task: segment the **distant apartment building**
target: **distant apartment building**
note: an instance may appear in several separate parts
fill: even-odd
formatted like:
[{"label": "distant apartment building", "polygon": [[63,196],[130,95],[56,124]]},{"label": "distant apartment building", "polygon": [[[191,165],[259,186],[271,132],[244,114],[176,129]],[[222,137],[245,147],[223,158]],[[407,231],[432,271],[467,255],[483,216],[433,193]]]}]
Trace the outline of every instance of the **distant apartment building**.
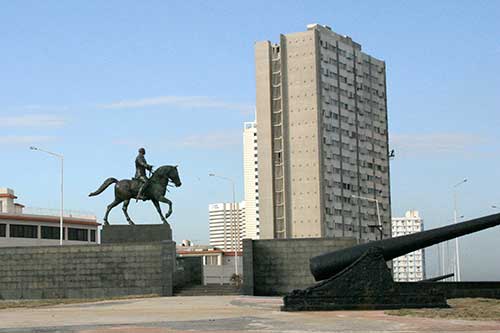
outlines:
[{"label": "distant apartment building", "polygon": [[314,237],[355,237],[363,242],[380,238],[379,233],[375,228],[368,226],[377,224],[376,198],[379,203],[384,238],[390,237],[391,225],[386,88],[386,67],[385,62],[363,52],[360,45],[347,36],[339,35],[326,26],[314,24],[307,26],[307,31],[282,35],[277,43],[257,42],[255,46],[256,80],[256,98],[258,142],[258,176],[260,237],[264,239]]},{"label": "distant apartment building", "polygon": [[[12,189],[4,188],[0,188],[0,247],[28,246],[51,245],[60,245],[60,216],[57,214],[53,214],[48,210],[36,209],[38,210],[31,209],[32,213],[25,213],[25,209],[24,205],[15,202],[16,196]],[[98,229],[99,225],[96,220],[95,216],[79,216],[65,212],[63,215],[63,245],[71,245],[94,244],[99,241]]]},{"label": "distant apartment building", "polygon": [[244,176],[245,208],[244,238],[259,239],[260,237],[259,214],[258,171],[257,129],[255,122],[246,122],[244,125],[243,140],[243,156]]},{"label": "distant apartment building", "polygon": [[240,251],[242,247],[242,239],[244,238],[245,212],[245,202],[241,202],[239,203],[218,203],[209,205],[209,238],[210,246],[216,247],[224,251]]},{"label": "distant apartment building", "polygon": [[[393,276],[395,281],[404,282],[410,282],[419,281],[425,279],[425,254],[424,249],[421,249],[397,258],[393,260]],[[412,210],[406,212],[405,217],[396,217],[392,218],[392,236],[396,237],[416,233],[424,230],[424,224],[423,219],[420,218],[418,211]]]}]

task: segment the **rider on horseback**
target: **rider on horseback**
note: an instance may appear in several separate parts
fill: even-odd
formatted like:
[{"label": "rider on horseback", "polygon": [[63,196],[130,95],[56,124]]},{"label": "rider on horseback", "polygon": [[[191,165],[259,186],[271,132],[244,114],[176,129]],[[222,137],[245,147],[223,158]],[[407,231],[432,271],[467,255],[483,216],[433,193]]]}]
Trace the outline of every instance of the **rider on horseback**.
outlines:
[{"label": "rider on horseback", "polygon": [[138,152],[140,152],[136,158],[135,163],[136,171],[134,179],[141,181],[141,186],[136,197],[136,201],[140,200],[138,199],[144,200],[146,199],[143,194],[143,192],[148,184],[149,179],[146,175],[146,170],[152,172],[153,166],[148,164],[144,156],[146,152],[144,148],[140,148]]}]

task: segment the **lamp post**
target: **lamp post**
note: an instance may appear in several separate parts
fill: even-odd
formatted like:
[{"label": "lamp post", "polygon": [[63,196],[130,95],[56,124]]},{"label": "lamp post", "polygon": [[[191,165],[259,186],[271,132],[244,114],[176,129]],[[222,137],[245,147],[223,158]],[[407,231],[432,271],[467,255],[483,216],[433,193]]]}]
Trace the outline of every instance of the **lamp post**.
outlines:
[{"label": "lamp post", "polygon": [[33,146],[30,147],[31,150],[40,151],[56,157],[60,159],[60,244],[62,247],[63,243],[63,219],[64,197],[64,156],[61,154],[59,154],[41,149]]},{"label": "lamp post", "polygon": [[[461,281],[460,268],[459,247],[459,245],[458,238],[455,238],[455,273],[456,281],[459,282]],[[464,178],[463,180],[453,186],[453,190],[454,210],[454,222],[456,225],[457,221],[457,187],[467,182],[467,178]]]},{"label": "lamp post", "polygon": [[376,199],[361,196],[353,195],[352,196],[352,197],[369,201],[374,202],[376,203],[376,207],[378,220],[378,225],[369,225],[369,227],[375,227],[380,233],[380,238],[382,241],[383,237],[383,228],[381,222],[380,212],[379,207],[379,201]]},{"label": "lamp post", "polygon": [[239,228],[237,224],[237,220],[235,217],[235,203],[236,205],[235,196],[235,182],[233,179],[226,177],[217,175],[213,173],[209,173],[209,176],[218,178],[231,182],[232,188],[232,196],[231,215],[232,223],[234,230],[234,241],[233,241],[235,260],[235,274],[238,275],[238,246]]}]

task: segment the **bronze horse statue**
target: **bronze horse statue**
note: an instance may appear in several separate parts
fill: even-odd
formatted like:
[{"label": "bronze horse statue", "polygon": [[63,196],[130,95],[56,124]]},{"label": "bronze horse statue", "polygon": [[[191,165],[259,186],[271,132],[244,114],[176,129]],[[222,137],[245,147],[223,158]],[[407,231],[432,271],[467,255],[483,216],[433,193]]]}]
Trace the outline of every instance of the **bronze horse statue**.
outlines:
[{"label": "bronze horse statue", "polygon": [[[144,200],[151,200],[156,208],[160,216],[163,223],[168,224],[167,219],[172,213],[172,202],[164,196],[170,179],[177,187],[181,186],[181,182],[178,174],[177,166],[172,166],[166,165],[158,168],[149,179],[143,191]],[[105,225],[109,225],[108,218],[109,212],[118,205],[123,202],[122,210],[129,224],[134,226],[134,223],[129,216],[127,211],[130,200],[136,198],[141,185],[141,181],[136,179],[130,180],[126,179],[118,181],[116,178],[110,177],[94,192],[90,193],[89,196],[95,196],[100,194],[110,185],[115,183],[115,198],[113,202],[107,206],[107,209],[103,220]],[[169,205],[169,209],[165,216],[163,216],[160,205],[160,201]]]}]

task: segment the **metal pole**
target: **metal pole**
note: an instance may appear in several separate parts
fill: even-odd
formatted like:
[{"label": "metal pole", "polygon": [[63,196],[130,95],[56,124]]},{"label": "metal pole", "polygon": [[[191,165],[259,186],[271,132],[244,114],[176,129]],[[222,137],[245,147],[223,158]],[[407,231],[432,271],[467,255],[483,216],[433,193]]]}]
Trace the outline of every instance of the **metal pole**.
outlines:
[{"label": "metal pole", "polygon": [[[379,205],[378,199],[371,198],[360,196],[355,195],[351,195],[352,198],[356,198],[365,200],[376,203],[376,207],[378,222],[378,226],[376,226],[380,233],[380,238],[382,241],[383,237],[383,227],[381,223],[381,221]],[[376,227],[372,225],[371,225],[370,227]]]},{"label": "metal pole", "polygon": [[[455,278],[457,282],[461,282],[460,266],[459,249],[459,245],[458,236],[455,240]],[[455,185],[454,188],[453,196],[454,204],[454,222],[456,225],[457,221],[457,187],[466,182],[467,182],[467,179],[465,179]]]},{"label": "metal pole", "polygon": [[233,244],[237,245],[234,247],[235,261],[235,274],[238,275],[238,252],[237,254],[238,248],[239,228],[237,222],[238,218],[236,217],[235,210],[236,201],[235,200],[235,182],[231,179],[232,185],[232,189],[233,209],[233,225],[235,229],[234,235],[235,241]]},{"label": "metal pole", "polygon": [[237,224],[238,219],[235,215],[235,207],[236,203],[235,196],[235,181],[232,179],[227,177],[219,176],[213,173],[209,173],[209,176],[215,177],[226,180],[231,182],[232,186],[232,196],[231,219],[231,224],[233,229],[234,227],[233,240],[233,247],[235,258],[235,274],[238,275],[238,251],[239,229],[239,223]]},{"label": "metal pole", "polygon": [[379,202],[378,199],[374,199],[376,203],[377,214],[378,218],[378,222],[380,234],[380,238],[382,241],[383,237],[383,231],[381,221],[379,206]]},{"label": "metal pole", "polygon": [[[459,247],[458,236],[455,240],[455,265],[456,281],[459,282],[461,281],[460,268],[459,249]],[[457,221],[457,200],[456,189],[454,192],[454,222],[456,225]]]},{"label": "metal pole", "polygon": [[61,194],[60,203],[60,244],[62,247],[63,243],[63,232],[64,230],[63,225],[63,221],[64,201],[64,158],[61,154],[60,158],[61,160],[61,173],[60,196]]},{"label": "metal pole", "polygon": [[56,157],[60,159],[61,163],[60,186],[60,244],[62,247],[63,243],[63,224],[64,194],[64,156],[61,154],[56,153],[42,149],[41,149],[37,147],[31,146],[30,149],[43,152]]},{"label": "metal pole", "polygon": [[441,244],[438,244],[439,262],[438,264],[440,269],[440,274],[438,275],[445,275],[444,268],[444,248],[443,243],[439,243]]}]

